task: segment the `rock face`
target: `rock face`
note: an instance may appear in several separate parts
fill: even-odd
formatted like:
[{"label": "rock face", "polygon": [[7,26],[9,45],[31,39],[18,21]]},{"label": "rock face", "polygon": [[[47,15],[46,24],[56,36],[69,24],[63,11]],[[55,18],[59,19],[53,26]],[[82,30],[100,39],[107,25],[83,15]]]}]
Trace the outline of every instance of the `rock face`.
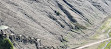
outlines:
[{"label": "rock face", "polygon": [[[110,17],[111,11],[111,1],[109,0],[0,0],[0,25],[6,25],[10,27],[9,30],[6,31],[9,33],[19,34],[23,35],[37,38],[41,39],[42,45],[47,46],[52,46],[56,47],[59,46],[63,46],[67,45],[69,49],[72,48],[79,46],[83,43],[87,41],[87,39],[89,43],[90,39],[89,37],[95,33],[96,33],[95,31],[101,24],[105,19],[105,18]],[[16,49],[36,49],[33,45],[29,44],[27,44],[16,42]]]}]

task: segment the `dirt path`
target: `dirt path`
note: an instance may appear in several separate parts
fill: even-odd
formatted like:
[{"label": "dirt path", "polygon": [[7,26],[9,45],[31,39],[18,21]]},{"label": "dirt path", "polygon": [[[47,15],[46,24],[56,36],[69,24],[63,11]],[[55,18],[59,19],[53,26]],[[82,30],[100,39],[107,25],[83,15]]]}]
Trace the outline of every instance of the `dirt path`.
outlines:
[{"label": "dirt path", "polygon": [[101,43],[105,41],[111,40],[111,38],[107,38],[107,39],[102,40],[92,43],[86,45],[76,48],[77,49],[82,49],[93,45]]}]

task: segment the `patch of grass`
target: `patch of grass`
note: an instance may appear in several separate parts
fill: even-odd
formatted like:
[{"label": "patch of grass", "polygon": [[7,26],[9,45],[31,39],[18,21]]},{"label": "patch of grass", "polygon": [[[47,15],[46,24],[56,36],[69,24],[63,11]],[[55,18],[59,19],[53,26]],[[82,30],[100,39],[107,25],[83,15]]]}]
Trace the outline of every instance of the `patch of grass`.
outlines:
[{"label": "patch of grass", "polygon": [[0,49],[14,49],[13,46],[13,45],[10,41],[9,39],[5,38],[4,39],[1,35],[0,37]]},{"label": "patch of grass", "polygon": [[99,31],[105,30],[104,34],[105,32],[106,34],[108,30],[111,29],[111,22],[110,24],[111,20],[111,19],[108,19],[108,20],[104,22],[102,26],[101,26]]},{"label": "patch of grass", "polygon": [[110,41],[105,48],[106,49],[110,49],[111,45],[111,41]]},{"label": "patch of grass", "polygon": [[98,39],[99,35],[100,34],[97,34],[93,36],[92,39]]},{"label": "patch of grass", "polygon": [[111,31],[109,34],[110,38],[111,36]]},{"label": "patch of grass", "polygon": [[104,42],[100,44],[97,49],[102,49],[106,44],[106,42]]},{"label": "patch of grass", "polygon": [[[103,24],[98,31],[103,32],[101,31],[105,31],[102,33],[109,33],[107,32],[111,29],[111,25],[110,21],[111,23],[111,18],[107,20],[103,23]],[[110,49],[111,45],[111,41],[108,43],[106,47],[105,47],[106,43],[107,42],[109,41],[107,41],[105,42],[100,44],[98,48],[98,49],[102,49],[104,46],[105,48],[106,49]],[[110,38],[111,36],[111,31],[109,34]]]}]

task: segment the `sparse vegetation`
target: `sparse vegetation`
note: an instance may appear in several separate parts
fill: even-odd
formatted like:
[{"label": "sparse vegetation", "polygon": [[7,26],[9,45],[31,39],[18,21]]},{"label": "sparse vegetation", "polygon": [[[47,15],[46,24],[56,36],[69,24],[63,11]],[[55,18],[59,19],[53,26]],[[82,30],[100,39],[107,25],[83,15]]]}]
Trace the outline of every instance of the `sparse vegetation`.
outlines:
[{"label": "sparse vegetation", "polygon": [[109,34],[110,38],[111,36],[111,31]]},{"label": "sparse vegetation", "polygon": [[105,48],[106,49],[110,49],[111,45],[111,41],[110,41]]},{"label": "sparse vegetation", "polygon": [[8,40],[10,39],[4,38],[0,35],[0,49],[13,49],[13,44]]},{"label": "sparse vegetation", "polygon": [[88,29],[86,27],[78,23],[73,24],[75,25],[75,29],[78,29],[76,30],[81,29]]},{"label": "sparse vegetation", "polygon": [[58,15],[59,17],[60,13],[59,11],[55,11],[56,15]]},{"label": "sparse vegetation", "polygon": [[105,45],[107,41],[102,43],[98,46],[98,48],[96,49],[102,49]]},{"label": "sparse vegetation", "polygon": [[[98,31],[103,32],[101,31],[105,31],[102,33],[109,33],[107,32],[111,29],[111,25],[110,21],[111,23],[111,18],[109,19],[103,23],[103,24]],[[102,49],[104,46],[105,48],[104,49],[110,49],[111,45],[111,40],[110,42],[108,41],[105,42],[100,44],[98,48],[98,49]],[[111,31],[109,34],[110,38],[111,36]],[[107,46],[106,43],[106,42],[108,42]],[[105,46],[106,44],[106,47]]]}]

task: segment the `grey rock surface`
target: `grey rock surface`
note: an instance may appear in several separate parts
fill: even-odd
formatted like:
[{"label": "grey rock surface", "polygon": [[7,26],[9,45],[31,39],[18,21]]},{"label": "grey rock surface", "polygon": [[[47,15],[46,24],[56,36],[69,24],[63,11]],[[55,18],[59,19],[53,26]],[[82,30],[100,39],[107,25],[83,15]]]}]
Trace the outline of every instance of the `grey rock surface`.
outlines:
[{"label": "grey rock surface", "polygon": [[[0,25],[6,25],[10,27],[10,29],[6,31],[9,33],[19,34],[23,35],[37,38],[41,39],[41,41],[42,45],[47,46],[53,46],[55,47],[63,45],[68,45],[69,49],[72,48],[79,46],[83,43],[87,41],[88,42],[90,42],[91,41],[89,37],[96,33],[95,31],[101,24],[105,19],[105,18],[110,17],[111,11],[111,0],[0,0]],[[36,47],[32,44],[27,44],[16,42],[16,45],[19,46],[14,48],[18,49],[36,49]]]}]

